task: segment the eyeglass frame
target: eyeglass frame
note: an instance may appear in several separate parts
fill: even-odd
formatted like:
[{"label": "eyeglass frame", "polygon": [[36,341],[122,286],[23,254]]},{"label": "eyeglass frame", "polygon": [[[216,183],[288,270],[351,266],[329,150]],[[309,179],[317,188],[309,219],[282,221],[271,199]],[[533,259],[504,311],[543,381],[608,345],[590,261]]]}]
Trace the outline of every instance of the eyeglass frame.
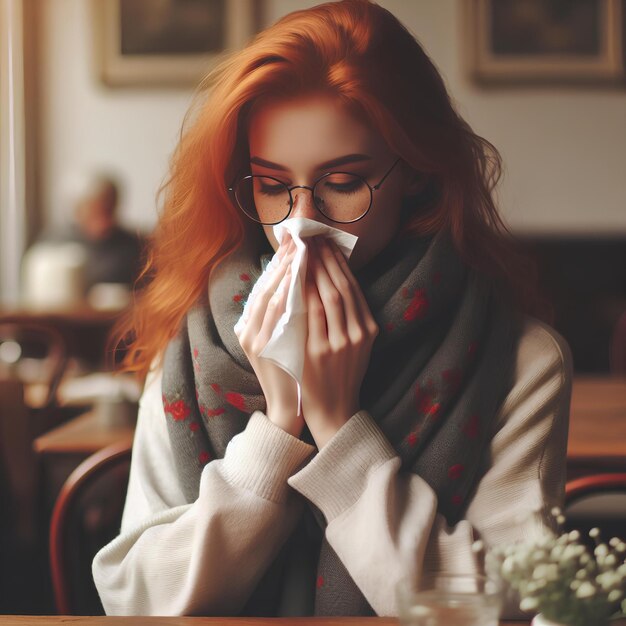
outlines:
[{"label": "eyeglass frame", "polygon": [[[257,223],[264,225],[272,226],[278,224],[287,219],[293,210],[294,202],[292,191],[300,188],[312,191],[313,204],[318,211],[328,219],[336,223],[348,224],[361,220],[370,211],[373,201],[373,192],[378,190],[402,157],[398,157],[379,182],[375,185],[370,185],[367,180],[361,176],[352,172],[336,171],[328,172],[319,177],[313,184],[313,186],[297,185],[290,187],[282,181],[272,176],[260,175],[248,175],[236,180],[227,189],[232,195],[238,208],[248,217]],[[360,179],[370,189],[370,200],[367,210],[359,217],[353,220],[347,221],[342,221],[336,220],[328,216],[320,209],[315,200],[314,188],[325,178],[337,174],[341,174],[354,176]],[[277,222],[268,223],[257,220],[249,215],[240,205],[234,188],[245,180],[255,178],[267,178],[277,182],[285,187],[289,194],[290,202],[290,206],[286,216]]]}]

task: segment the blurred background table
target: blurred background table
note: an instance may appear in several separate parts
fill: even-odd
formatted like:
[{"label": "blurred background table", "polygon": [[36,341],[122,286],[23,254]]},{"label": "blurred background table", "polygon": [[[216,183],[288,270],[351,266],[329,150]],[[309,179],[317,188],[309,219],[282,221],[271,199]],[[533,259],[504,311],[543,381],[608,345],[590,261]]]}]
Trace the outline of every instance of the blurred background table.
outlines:
[{"label": "blurred background table", "polygon": [[591,473],[626,471],[626,376],[575,375],[573,383],[567,456],[568,460],[568,479]]},{"label": "blurred background table", "polygon": [[134,423],[124,418],[116,419],[98,414],[97,410],[90,410],[46,433],[36,439],[33,444],[34,450],[41,456],[61,454],[74,454],[84,458],[111,444],[123,441],[132,442],[135,428]]},{"label": "blurred background table", "polygon": [[0,323],[21,325],[34,323],[43,326],[50,327],[60,333],[66,344],[68,355],[79,359],[95,370],[102,369],[104,365],[103,361],[106,354],[106,347],[107,337],[121,313],[120,311],[106,311],[100,310],[85,305],[64,310],[11,309],[0,309]]}]

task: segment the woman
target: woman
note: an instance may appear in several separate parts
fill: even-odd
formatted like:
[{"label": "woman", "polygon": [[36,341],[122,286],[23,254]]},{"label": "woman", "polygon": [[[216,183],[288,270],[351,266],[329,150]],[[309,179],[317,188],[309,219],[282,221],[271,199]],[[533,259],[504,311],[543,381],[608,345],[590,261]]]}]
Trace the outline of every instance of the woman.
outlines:
[{"label": "woman", "polygon": [[[561,504],[572,366],[568,344],[539,315],[526,264],[498,216],[491,194],[499,176],[499,156],[491,144],[474,134],[454,110],[438,72],[413,37],[389,12],[366,0],[344,0],[289,14],[224,63],[211,78],[212,92],[177,148],[147,271],[152,279],[135,306],[125,367],[148,375],[139,413],[122,533],[95,556],[92,573],[108,614],[271,615],[396,615],[394,584],[402,577],[432,571],[474,572],[481,568],[470,547],[479,536],[487,545],[514,540],[541,529],[552,506]],[[310,239],[306,289],[308,330],[300,412],[295,383],[283,370],[258,355],[283,308],[294,244],[286,237],[279,249],[272,226],[292,217],[304,217],[359,236],[349,260],[330,241]],[[282,260],[253,302],[243,330],[233,333],[253,284],[275,251]]]}]

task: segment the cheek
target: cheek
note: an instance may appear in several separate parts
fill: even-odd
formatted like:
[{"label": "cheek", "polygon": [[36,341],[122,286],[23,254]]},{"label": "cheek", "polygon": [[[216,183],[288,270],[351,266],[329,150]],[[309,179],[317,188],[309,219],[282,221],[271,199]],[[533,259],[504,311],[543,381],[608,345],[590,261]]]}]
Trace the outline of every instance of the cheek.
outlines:
[{"label": "cheek", "polygon": [[272,227],[263,226],[264,235],[267,239],[274,250],[277,251],[279,245],[274,235]]},{"label": "cheek", "polygon": [[394,237],[398,228],[401,209],[401,199],[395,194],[390,194],[380,197],[372,206],[358,231],[353,233],[360,237],[357,246],[361,249],[359,256],[369,259],[385,248]]},{"label": "cheek", "polygon": [[370,218],[368,226],[368,231],[373,239],[378,241],[382,239],[388,238],[394,233],[398,223],[402,206],[401,197],[395,193],[388,193],[384,195],[382,193],[373,204],[367,217]]}]

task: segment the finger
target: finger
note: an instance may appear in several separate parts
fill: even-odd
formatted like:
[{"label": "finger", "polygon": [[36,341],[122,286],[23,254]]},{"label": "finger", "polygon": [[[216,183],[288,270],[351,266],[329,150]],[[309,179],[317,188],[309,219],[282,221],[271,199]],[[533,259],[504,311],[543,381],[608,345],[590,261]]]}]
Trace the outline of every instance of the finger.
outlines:
[{"label": "finger", "polygon": [[346,341],[346,318],[344,308],[344,295],[338,291],[329,275],[321,258],[322,244],[317,238],[313,238],[313,244],[314,252],[312,256],[312,263],[311,272],[326,314],[326,325],[328,329],[328,340],[333,347],[338,348]]},{"label": "finger", "polygon": [[355,289],[352,283],[347,277],[343,268],[339,263],[334,250],[331,246],[331,242],[327,240],[322,240],[319,245],[320,259],[330,279],[333,283],[336,289],[343,297],[343,303],[345,318],[346,328],[348,335],[352,341],[360,341],[363,331],[363,317],[360,306],[355,297]]},{"label": "finger", "polygon": [[328,245],[336,262],[339,269],[341,269],[343,275],[350,285],[351,291],[356,309],[358,312],[359,318],[370,332],[377,332],[378,326],[372,314],[368,303],[359,283],[353,273],[344,254],[337,244],[333,240],[328,240]]},{"label": "finger", "polygon": [[312,274],[307,274],[306,285],[306,294],[308,333],[307,342],[309,351],[314,352],[329,344],[328,343],[328,335],[326,315],[315,281]]},{"label": "finger", "polygon": [[291,250],[287,252],[274,271],[269,274],[266,281],[263,286],[262,290],[257,294],[250,308],[246,327],[249,333],[253,336],[258,334],[262,326],[269,302],[291,264],[295,251]]}]

